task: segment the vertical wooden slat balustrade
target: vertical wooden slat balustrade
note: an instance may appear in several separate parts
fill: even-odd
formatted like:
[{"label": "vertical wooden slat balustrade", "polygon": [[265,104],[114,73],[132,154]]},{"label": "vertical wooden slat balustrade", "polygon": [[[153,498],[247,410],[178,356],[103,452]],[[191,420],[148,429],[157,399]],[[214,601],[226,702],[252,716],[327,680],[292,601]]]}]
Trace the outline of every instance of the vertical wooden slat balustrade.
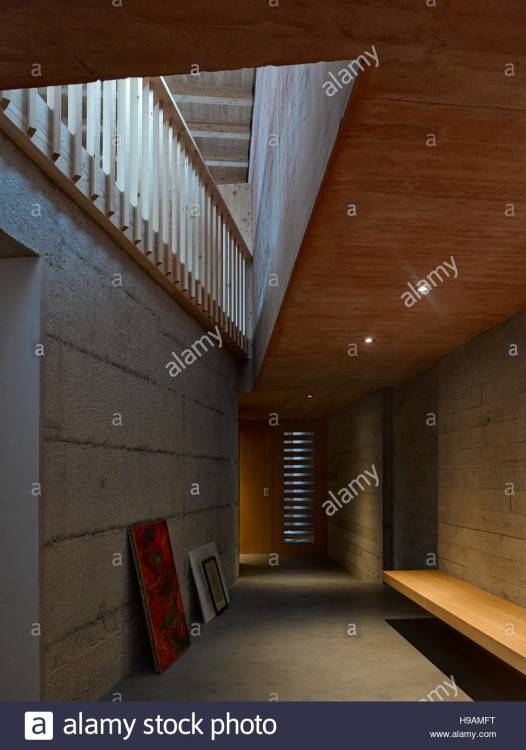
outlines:
[{"label": "vertical wooden slat balustrade", "polygon": [[130,113],[129,90],[129,79],[117,81],[117,122],[116,145],[116,164],[117,174],[116,183],[118,191],[120,212],[120,227],[124,232],[130,225],[129,178],[129,123]]},{"label": "vertical wooden slat balustrade", "polygon": [[160,117],[161,115],[159,103],[154,101],[153,108],[152,135],[152,147],[153,151],[152,164],[152,201],[151,205],[152,211],[151,219],[152,227],[152,238],[154,250],[154,261],[157,266],[162,266],[159,248],[160,222],[160,155],[162,146],[161,139]]},{"label": "vertical wooden slat balustrade", "polygon": [[203,188],[204,212],[204,237],[203,250],[204,254],[203,263],[203,311],[209,315],[209,291],[211,286],[210,283],[210,266],[209,262],[211,231],[210,199],[206,188]]},{"label": "vertical wooden slat balustrade", "polygon": [[48,87],[47,91],[48,101],[48,105],[52,110],[51,133],[51,142],[50,157],[54,160],[60,157],[61,151],[62,112],[62,86],[57,86],[53,87]]},{"label": "vertical wooden slat balustrade", "polygon": [[182,222],[183,220],[183,237],[181,245],[183,272],[183,290],[186,295],[191,297],[191,260],[192,256],[191,251],[191,190],[192,186],[190,161],[187,155],[183,148],[184,160],[182,195],[183,205]]},{"label": "vertical wooden slat balustrade", "polygon": [[142,235],[142,223],[140,214],[139,199],[139,187],[141,158],[141,125],[142,103],[142,88],[140,79],[136,78],[132,78],[130,84],[130,140],[129,157],[130,161],[129,174],[129,198],[132,209],[131,221],[133,228],[133,241],[137,244],[141,241]]},{"label": "vertical wooden slat balustrade", "polygon": [[71,157],[71,179],[75,182],[81,178],[82,174],[82,105],[83,87],[81,83],[67,86],[67,123],[72,142]]},{"label": "vertical wooden slat balustrade", "polygon": [[115,81],[105,81],[103,84],[103,129],[102,146],[103,156],[102,167],[105,178],[105,213],[109,218],[115,213],[115,151],[114,147],[115,139],[115,92],[116,88]]},{"label": "vertical wooden slat balustrade", "polygon": [[150,159],[150,90],[147,84],[142,83],[141,87],[142,93],[142,98],[140,115],[141,121],[141,137],[139,191],[138,202],[138,216],[136,221],[137,225],[135,234],[138,240],[138,244],[142,246],[143,251],[146,256],[150,253],[149,238],[149,181]]},{"label": "vertical wooden slat balustrade", "polygon": [[165,272],[167,276],[172,277],[172,254],[169,243],[170,211],[171,204],[169,200],[169,174],[171,167],[170,156],[171,158],[171,145],[173,141],[172,129],[169,120],[165,119],[162,124],[163,130],[162,172],[161,177],[161,228],[162,250],[165,266]]},{"label": "vertical wooden slat balustrade", "polygon": [[87,84],[87,104],[86,127],[86,148],[90,158],[90,197],[93,201],[101,194],[100,182],[100,171],[101,167],[100,160],[101,119],[101,86],[100,81]]},{"label": "vertical wooden slat balustrade", "polygon": [[251,288],[251,254],[166,85],[162,78],[134,78],[125,80],[0,92],[0,128],[34,159],[44,170],[189,311],[209,328],[218,325],[231,349],[249,354],[252,329]]},{"label": "vertical wooden slat balustrade", "polygon": [[27,133],[30,137],[36,132],[37,126],[37,116],[36,112],[37,100],[37,96],[38,94],[37,89],[26,89],[27,105]]},{"label": "vertical wooden slat balustrade", "polygon": [[171,247],[174,254],[173,258],[174,264],[174,282],[181,291],[182,289],[182,270],[180,248],[181,250],[183,200],[181,192],[183,168],[183,153],[179,138],[177,133],[174,128],[174,159],[172,179],[173,191],[172,197],[173,209],[173,215],[172,238]]}]

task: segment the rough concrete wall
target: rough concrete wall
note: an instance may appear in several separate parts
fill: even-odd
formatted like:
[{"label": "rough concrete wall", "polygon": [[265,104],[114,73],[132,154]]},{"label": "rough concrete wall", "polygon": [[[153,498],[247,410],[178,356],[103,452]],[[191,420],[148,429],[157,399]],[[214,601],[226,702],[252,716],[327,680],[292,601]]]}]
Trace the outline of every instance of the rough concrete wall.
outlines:
[{"label": "rough concrete wall", "polygon": [[[426,556],[438,543],[438,567],[443,570],[526,607],[526,313],[521,313],[475,338],[442,358],[436,367],[394,391],[394,534],[395,564],[397,568],[426,568]],[[427,414],[437,411],[438,429],[426,424]]]},{"label": "rough concrete wall", "polygon": [[328,520],[328,555],[346,569],[363,580],[381,581],[382,561],[382,518],[383,406],[382,393],[377,393],[352,407],[349,411],[329,418],[328,425],[329,489],[336,493],[356,477],[374,464],[379,478],[379,486],[375,487],[373,483]]},{"label": "rough concrete wall", "polygon": [[393,536],[394,568],[399,569],[420,569],[435,565],[437,546],[438,444],[438,392],[437,369],[433,369],[393,391]]},{"label": "rough concrete wall", "polygon": [[[330,71],[337,72],[343,63],[318,63],[281,67],[268,67],[257,70],[256,78],[250,164],[250,180],[252,187],[252,221],[254,244],[254,260],[253,275],[255,308],[254,369],[258,371],[274,326],[288,283],[325,171],[352,86],[329,99],[322,87]],[[271,274],[278,274],[276,279],[269,285]]]},{"label": "rough concrete wall", "polygon": [[[484,333],[446,356],[438,365],[439,391],[439,492],[438,496],[439,524],[438,543],[440,568],[526,607],[526,313],[522,313]],[[513,357],[515,344],[518,354]]]},{"label": "rough concrete wall", "polygon": [[[215,538],[230,583],[237,575],[238,545],[238,436],[237,413],[238,365],[226,351],[213,349],[173,380],[164,367],[173,351],[178,352],[204,334],[200,326],[121,249],[34,166],[13,144],[0,135],[0,226],[8,234],[41,254],[43,277],[43,331],[42,444],[43,579],[42,602],[45,690],[46,699],[95,699],[109,689],[147,652],[148,642],[127,540],[129,525],[162,517],[168,518],[178,572],[187,608],[195,608],[186,551]],[[200,484],[200,495],[191,496],[191,483]],[[122,426],[114,426],[116,412],[122,415]]]}]

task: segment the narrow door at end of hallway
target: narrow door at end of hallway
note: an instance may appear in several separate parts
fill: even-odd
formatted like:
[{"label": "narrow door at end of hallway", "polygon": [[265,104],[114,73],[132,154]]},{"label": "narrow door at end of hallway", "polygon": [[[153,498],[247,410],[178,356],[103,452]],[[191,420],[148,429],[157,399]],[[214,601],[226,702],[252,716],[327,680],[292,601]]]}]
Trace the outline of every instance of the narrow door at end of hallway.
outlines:
[{"label": "narrow door at end of hallway", "polygon": [[323,426],[314,422],[295,422],[282,424],[275,442],[274,479],[275,483],[274,546],[277,553],[306,555],[321,554],[325,551],[325,538],[326,534],[324,513],[321,506],[325,484],[325,432]]}]

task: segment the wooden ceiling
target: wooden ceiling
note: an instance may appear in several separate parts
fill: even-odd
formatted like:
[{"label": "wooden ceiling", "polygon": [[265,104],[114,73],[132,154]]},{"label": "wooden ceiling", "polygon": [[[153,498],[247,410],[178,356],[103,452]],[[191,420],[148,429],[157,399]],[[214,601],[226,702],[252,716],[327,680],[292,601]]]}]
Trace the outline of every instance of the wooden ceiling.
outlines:
[{"label": "wooden ceiling", "polygon": [[496,54],[500,61],[525,59],[524,31],[526,10],[523,0],[472,0],[468,2],[436,0],[437,7],[429,7],[428,0],[322,0],[282,0],[276,7],[265,0],[254,2],[243,0],[202,0],[198,5],[192,0],[181,0],[169,3],[164,0],[122,0],[74,3],[69,0],[35,0],[31,3],[0,3],[0,89],[35,85],[35,77],[44,85],[137,76],[191,73],[193,65],[198,64],[201,70],[223,70],[351,58],[373,43],[386,55],[404,53],[409,67],[423,52],[432,63],[434,89],[447,88],[452,79],[460,88],[469,89],[477,81],[466,79],[465,72],[477,59],[478,79],[497,78],[493,68],[479,59],[487,53]]},{"label": "wooden ceiling", "polygon": [[198,75],[169,76],[165,77],[184,118],[209,168],[217,183],[233,183],[246,182],[248,173],[250,142],[250,129],[253,103],[254,69],[240,69],[242,70],[206,73],[201,71]]},{"label": "wooden ceiling", "polygon": [[[495,14],[491,22],[486,12],[491,3],[476,3],[464,41],[459,38],[460,17],[452,7],[421,28],[421,44],[394,53],[379,46],[381,66],[363,73],[350,104],[253,393],[242,395],[242,415],[262,416],[275,411],[284,417],[317,417],[342,410],[374,390],[397,385],[430,367],[438,358],[475,335],[526,307],[526,67],[502,42],[514,35],[511,3],[504,2],[502,18]],[[404,305],[401,294],[454,255],[459,277],[446,279],[409,309]],[[486,37],[486,54],[470,52],[470,39]],[[358,344],[358,357],[349,357],[347,352],[350,343]],[[515,62],[515,76],[505,76],[505,65]],[[347,216],[347,205],[357,204],[357,217]],[[436,134],[436,148],[425,144],[429,133]],[[515,217],[505,216],[507,204],[514,204]],[[377,340],[368,346],[362,339],[369,335]]]}]

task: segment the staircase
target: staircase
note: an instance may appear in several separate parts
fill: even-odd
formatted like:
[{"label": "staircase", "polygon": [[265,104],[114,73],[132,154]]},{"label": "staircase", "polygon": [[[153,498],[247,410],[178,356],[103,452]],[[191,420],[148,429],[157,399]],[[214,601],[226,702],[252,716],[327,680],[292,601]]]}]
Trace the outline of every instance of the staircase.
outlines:
[{"label": "staircase", "polygon": [[252,68],[239,70],[214,72],[200,72],[196,75],[166,76],[165,80],[198,147],[217,184],[247,182],[248,174],[252,114],[254,99],[254,86],[255,72]]},{"label": "staircase", "polygon": [[10,137],[100,225],[190,312],[208,328],[219,326],[230,349],[243,356],[249,355],[252,326],[252,255],[164,79],[160,78],[132,78],[122,80],[54,87],[0,91],[0,129]]}]

